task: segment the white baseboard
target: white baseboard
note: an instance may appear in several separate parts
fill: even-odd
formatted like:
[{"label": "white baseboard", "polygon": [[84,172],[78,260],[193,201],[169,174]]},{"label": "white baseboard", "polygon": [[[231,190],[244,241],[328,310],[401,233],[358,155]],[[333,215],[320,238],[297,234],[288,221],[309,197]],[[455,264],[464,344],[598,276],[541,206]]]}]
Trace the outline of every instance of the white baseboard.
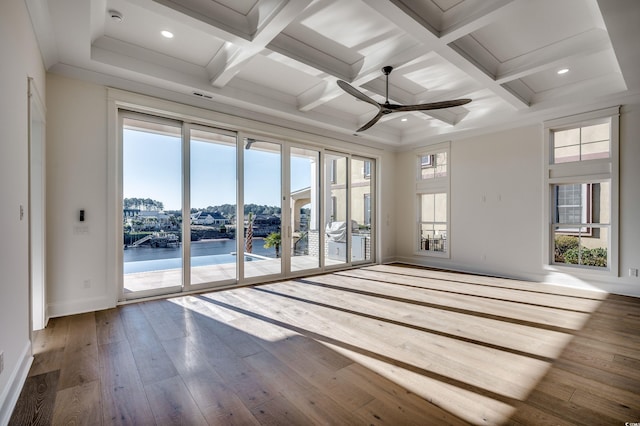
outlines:
[{"label": "white baseboard", "polygon": [[0,425],[4,426],[8,424],[16,404],[29,372],[33,360],[31,344],[29,340],[22,352],[20,359],[11,373],[7,386],[0,396]]},{"label": "white baseboard", "polygon": [[49,318],[52,318],[89,312],[112,308],[116,306],[115,302],[108,297],[103,296],[99,297],[80,299],[70,301],[50,303],[47,308]]}]

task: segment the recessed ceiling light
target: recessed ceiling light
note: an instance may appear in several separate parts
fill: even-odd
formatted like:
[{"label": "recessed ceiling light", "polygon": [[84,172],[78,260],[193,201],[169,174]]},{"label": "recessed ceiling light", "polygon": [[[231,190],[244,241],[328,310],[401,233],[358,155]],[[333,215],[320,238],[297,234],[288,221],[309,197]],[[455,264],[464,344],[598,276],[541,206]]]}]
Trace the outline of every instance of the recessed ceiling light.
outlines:
[{"label": "recessed ceiling light", "polygon": [[557,71],[557,74],[560,75],[565,74],[569,72],[569,69],[567,68],[562,68]]},{"label": "recessed ceiling light", "polygon": [[404,122],[408,121],[408,118],[404,117],[406,118],[402,118],[401,121]]},{"label": "recessed ceiling light", "polygon": [[162,30],[161,33],[162,36],[166,38],[170,39],[174,37],[174,34],[171,32],[167,30]]}]

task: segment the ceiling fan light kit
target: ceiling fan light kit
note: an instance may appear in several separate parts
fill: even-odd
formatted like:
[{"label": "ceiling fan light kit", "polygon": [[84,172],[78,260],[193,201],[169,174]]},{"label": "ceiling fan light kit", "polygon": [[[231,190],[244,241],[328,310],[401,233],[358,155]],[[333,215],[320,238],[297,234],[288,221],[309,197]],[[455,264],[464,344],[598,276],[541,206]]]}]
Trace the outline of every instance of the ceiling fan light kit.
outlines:
[{"label": "ceiling fan light kit", "polygon": [[393,104],[389,102],[389,74],[393,71],[393,66],[386,66],[381,69],[386,78],[386,84],[385,103],[380,103],[361,92],[343,80],[338,80],[337,83],[339,87],[349,94],[365,102],[372,104],[378,108],[378,113],[372,119],[357,130],[355,132],[361,132],[368,129],[378,122],[382,116],[395,112],[424,111],[449,108],[464,105],[472,101],[468,98],[412,105],[407,105]]}]

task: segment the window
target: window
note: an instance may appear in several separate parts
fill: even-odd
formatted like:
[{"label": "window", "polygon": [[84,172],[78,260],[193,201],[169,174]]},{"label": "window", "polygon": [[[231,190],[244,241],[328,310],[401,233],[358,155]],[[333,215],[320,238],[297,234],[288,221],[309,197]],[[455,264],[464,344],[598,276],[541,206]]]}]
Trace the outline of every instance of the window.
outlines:
[{"label": "window", "polygon": [[553,160],[555,164],[596,159],[601,158],[608,158],[610,154],[610,123],[606,121],[580,127],[554,131],[553,139],[554,146],[553,155]]},{"label": "window", "polygon": [[616,272],[615,250],[617,246],[617,204],[613,204],[617,197],[618,108],[606,110],[546,123],[547,151],[547,171],[546,178],[549,204],[546,215],[549,219],[549,263],[554,265]]},{"label": "window", "polygon": [[442,257],[449,255],[449,191],[450,181],[447,161],[449,156],[449,143],[434,146],[422,152],[417,153],[416,162],[416,202],[417,206],[416,217],[416,245],[417,253]]},{"label": "window", "polygon": [[420,194],[419,197],[420,209],[419,207],[420,217],[419,221],[421,240],[421,245],[420,249],[427,252],[435,252],[446,253],[447,249],[446,245],[447,239],[447,193],[434,193],[432,194]]}]

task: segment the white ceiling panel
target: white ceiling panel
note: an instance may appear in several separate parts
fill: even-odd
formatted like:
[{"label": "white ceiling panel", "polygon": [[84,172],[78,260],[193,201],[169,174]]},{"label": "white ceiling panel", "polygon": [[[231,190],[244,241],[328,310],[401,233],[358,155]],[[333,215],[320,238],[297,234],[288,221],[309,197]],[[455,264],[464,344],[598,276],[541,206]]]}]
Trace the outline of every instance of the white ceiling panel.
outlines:
[{"label": "white ceiling panel", "polygon": [[[122,22],[114,21],[106,12],[104,16],[104,36],[118,40],[204,67],[208,64],[213,56],[223,45],[224,41],[204,32],[183,23],[141,7],[133,3],[122,0],[113,0],[108,3],[108,9],[120,12],[123,17]],[[161,35],[162,30],[168,30],[174,34],[174,38],[168,39]]]},{"label": "white ceiling panel", "polygon": [[[620,72],[615,59],[615,56],[611,50],[588,56],[582,56],[566,62],[564,66],[545,70],[521,79],[534,94],[561,88],[570,85],[574,85],[604,76],[611,76],[611,78],[617,79],[616,75]],[[557,71],[564,68],[570,70],[566,73],[559,75]]]},{"label": "white ceiling panel", "polygon": [[585,0],[535,0],[521,3],[516,12],[474,32],[470,35],[476,40],[501,63],[531,52],[540,50],[555,43],[597,27],[598,23],[597,17],[594,17],[590,8],[585,7]]},{"label": "white ceiling panel", "polygon": [[358,51],[361,47],[369,45],[371,41],[383,37],[388,38],[391,33],[398,32],[397,28],[371,9],[362,7],[360,1],[333,1],[329,2],[321,2],[323,6],[315,8],[314,13],[299,20],[299,24],[319,36],[337,43],[344,47]]},{"label": "white ceiling panel", "polygon": [[245,65],[237,75],[237,78],[255,83],[289,95],[296,96],[316,85],[320,83],[320,80],[296,69],[262,55],[256,55]]},{"label": "white ceiling panel", "polygon": [[[367,141],[398,147],[416,145],[498,126],[517,125],[608,106],[640,96],[640,61],[636,41],[640,39],[640,1],[628,0],[315,0],[27,0],[36,36],[48,71],[141,92],[165,93],[168,98],[222,112],[228,111],[265,121],[270,114],[276,122],[322,134],[330,132],[348,140],[377,113],[379,107],[353,97],[384,104],[388,85],[381,69],[386,65],[395,68],[389,76],[388,95],[391,104],[413,104],[471,98],[469,104],[422,112],[397,112],[386,114],[374,126],[357,133],[360,143]],[[122,23],[111,19],[111,8],[123,14]],[[348,95],[337,83],[340,79],[351,85]],[[173,39],[161,38],[161,29],[173,32]],[[194,91],[216,100],[206,104]],[[561,76],[556,73],[561,66],[571,71]]]}]

